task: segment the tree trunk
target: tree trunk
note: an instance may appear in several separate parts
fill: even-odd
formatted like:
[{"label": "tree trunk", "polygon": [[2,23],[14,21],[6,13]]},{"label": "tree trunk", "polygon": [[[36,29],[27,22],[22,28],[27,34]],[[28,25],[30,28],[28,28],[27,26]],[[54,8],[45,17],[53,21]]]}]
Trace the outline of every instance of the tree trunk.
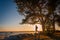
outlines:
[{"label": "tree trunk", "polygon": [[42,25],[43,33],[45,33],[45,26],[43,22]]},{"label": "tree trunk", "polygon": [[54,21],[55,17],[53,12],[54,19],[53,17],[53,34],[55,31],[55,19]]}]

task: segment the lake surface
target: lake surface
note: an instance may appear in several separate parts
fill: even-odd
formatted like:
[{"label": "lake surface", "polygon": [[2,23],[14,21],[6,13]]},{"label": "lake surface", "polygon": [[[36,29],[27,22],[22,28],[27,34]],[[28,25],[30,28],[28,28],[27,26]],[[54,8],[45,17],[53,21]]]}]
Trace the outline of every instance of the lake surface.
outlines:
[{"label": "lake surface", "polygon": [[0,32],[0,39],[5,39],[3,38],[8,37],[12,35],[24,34],[34,34],[36,32],[32,31],[21,31],[19,32]]},{"label": "lake surface", "polygon": [[34,34],[36,32],[32,31],[21,31],[19,32],[0,32],[0,36],[9,36],[13,35],[24,34]]}]

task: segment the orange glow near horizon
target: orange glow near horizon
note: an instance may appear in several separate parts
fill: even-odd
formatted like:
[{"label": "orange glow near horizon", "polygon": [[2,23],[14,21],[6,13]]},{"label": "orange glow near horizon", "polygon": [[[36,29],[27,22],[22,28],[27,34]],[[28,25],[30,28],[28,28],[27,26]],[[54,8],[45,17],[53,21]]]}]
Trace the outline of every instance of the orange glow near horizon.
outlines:
[{"label": "orange glow near horizon", "polygon": [[37,31],[38,29],[38,31],[42,31],[42,26],[38,24],[33,25],[27,24],[23,25],[15,26],[9,26],[0,28],[0,31],[35,31],[35,25],[39,26],[38,27]]},{"label": "orange glow near horizon", "polygon": [[[35,25],[37,25],[38,29],[36,30],[40,31],[44,31],[42,29],[42,25],[38,24],[33,25],[27,24],[25,24],[23,25],[12,26],[7,26],[3,27],[5,26],[0,27],[0,31],[35,31]],[[58,30],[60,30],[60,27],[59,27],[56,25],[55,29]]]}]

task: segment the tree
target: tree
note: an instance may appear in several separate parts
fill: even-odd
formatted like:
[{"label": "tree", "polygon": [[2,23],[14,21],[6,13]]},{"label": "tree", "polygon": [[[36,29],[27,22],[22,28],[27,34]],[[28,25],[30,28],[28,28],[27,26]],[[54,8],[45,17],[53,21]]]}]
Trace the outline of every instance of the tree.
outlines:
[{"label": "tree", "polygon": [[[56,22],[60,24],[59,22],[60,22],[60,21],[57,21],[60,20],[59,18],[60,18],[60,16],[59,15],[58,16],[56,12],[54,12],[56,9],[57,8],[57,3],[60,3],[58,2],[59,0],[15,0],[16,3],[18,7],[18,12],[19,12],[19,14],[24,15],[25,16],[25,19],[22,20],[22,23],[20,24],[29,23],[29,24],[35,24],[35,23],[38,23],[42,25],[43,30],[45,32],[45,30],[51,31],[49,30],[52,25],[53,31],[55,30],[55,22]],[[58,17],[59,16],[59,17]],[[47,28],[47,29],[46,29]]]}]

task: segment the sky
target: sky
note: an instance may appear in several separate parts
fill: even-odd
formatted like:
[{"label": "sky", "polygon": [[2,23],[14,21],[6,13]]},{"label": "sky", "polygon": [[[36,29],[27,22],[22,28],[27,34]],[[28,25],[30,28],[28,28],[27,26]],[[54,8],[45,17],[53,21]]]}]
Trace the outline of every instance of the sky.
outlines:
[{"label": "sky", "polygon": [[14,27],[13,28],[21,24],[18,23],[20,23],[23,17],[24,16],[19,15],[19,13],[17,11],[16,5],[13,0],[0,0],[0,29],[2,29],[12,27],[10,28]]},{"label": "sky", "polygon": [[[8,24],[8,25],[12,25],[12,24],[15,25],[15,24],[18,24],[16,22],[19,22],[21,16],[18,14],[15,3],[13,2],[13,0],[0,0],[0,13],[1,13],[1,22],[0,22],[2,25],[7,25]],[[15,21],[17,21],[15,22]]]},{"label": "sky", "polygon": [[[21,25],[19,24],[22,20],[24,17],[25,16],[19,15],[19,14],[16,7],[17,7],[13,0],[0,0],[0,31],[34,31],[34,27],[33,26],[35,25],[31,25],[27,24]],[[41,28],[40,30],[42,30]],[[38,30],[39,30],[39,29],[38,28]]]},{"label": "sky", "polygon": [[[19,14],[16,7],[17,7],[13,0],[0,0],[0,31],[28,31],[26,30],[30,31],[34,30],[34,26],[33,28],[34,25],[25,24],[27,25],[23,24],[25,25],[20,25],[19,23],[21,22],[24,17],[25,16],[19,15]],[[38,27],[40,28],[42,27]],[[41,30],[42,30],[41,28],[40,31]],[[39,30],[39,29],[38,29],[38,30]]]}]

